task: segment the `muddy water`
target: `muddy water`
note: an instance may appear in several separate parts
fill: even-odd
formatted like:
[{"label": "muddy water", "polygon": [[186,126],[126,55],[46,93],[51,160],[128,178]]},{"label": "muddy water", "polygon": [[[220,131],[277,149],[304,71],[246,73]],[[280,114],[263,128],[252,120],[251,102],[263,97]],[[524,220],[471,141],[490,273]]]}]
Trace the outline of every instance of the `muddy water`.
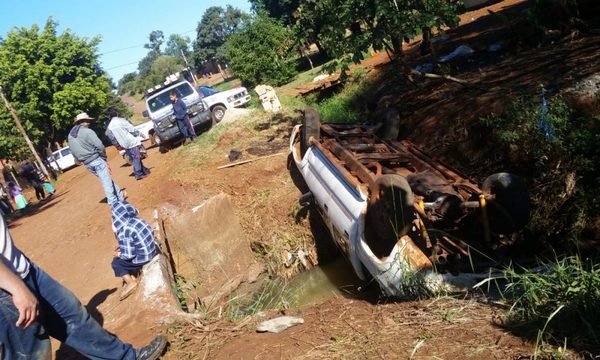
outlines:
[{"label": "muddy water", "polygon": [[344,258],[340,257],[330,262],[300,274],[289,280],[286,284],[286,293],[288,294],[289,306],[295,308],[305,308],[317,304],[334,297],[344,297],[361,298],[365,296],[364,284],[356,275],[350,263]]}]

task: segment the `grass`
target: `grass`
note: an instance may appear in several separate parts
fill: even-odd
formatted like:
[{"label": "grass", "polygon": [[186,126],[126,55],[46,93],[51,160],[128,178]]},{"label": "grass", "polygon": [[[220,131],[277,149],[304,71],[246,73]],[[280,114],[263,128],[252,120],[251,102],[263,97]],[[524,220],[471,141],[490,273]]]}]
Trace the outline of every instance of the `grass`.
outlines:
[{"label": "grass", "polygon": [[567,342],[576,349],[596,353],[600,353],[600,265],[592,260],[583,260],[577,256],[569,256],[546,264],[538,271],[522,271],[512,268],[506,270],[508,285],[505,293],[512,305],[507,317],[507,326],[516,329],[536,339],[536,355],[546,344],[561,344]]},{"label": "grass", "polygon": [[238,320],[247,316],[251,316],[265,310],[283,310],[289,308],[289,290],[286,285],[285,281],[278,279],[268,279],[263,285],[260,290],[250,297],[246,294],[233,294],[228,300],[227,305],[226,316],[233,321]]},{"label": "grass", "polygon": [[232,77],[212,87],[216,90],[220,91],[224,91],[232,89],[236,87],[239,87],[241,84],[240,80],[234,77]]}]

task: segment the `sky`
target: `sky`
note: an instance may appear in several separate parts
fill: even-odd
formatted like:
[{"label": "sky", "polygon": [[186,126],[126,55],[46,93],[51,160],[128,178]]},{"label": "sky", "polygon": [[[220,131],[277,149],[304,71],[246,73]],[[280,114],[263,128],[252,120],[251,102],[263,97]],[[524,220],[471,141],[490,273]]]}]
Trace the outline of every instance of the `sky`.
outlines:
[{"label": "sky", "polygon": [[68,28],[79,37],[91,38],[97,35],[101,36],[101,44],[97,47],[102,68],[107,71],[115,83],[125,74],[137,70],[137,64],[149,51],[142,46],[148,42],[148,35],[154,30],[162,30],[166,41],[170,34],[178,34],[189,37],[193,41],[196,35],[196,28],[207,7],[231,5],[249,13],[250,5],[246,0],[182,0],[178,1],[160,0],[26,0],[0,0],[0,37],[5,38],[7,33],[15,27],[30,27],[35,24],[42,28],[50,16],[59,23],[59,34]]}]

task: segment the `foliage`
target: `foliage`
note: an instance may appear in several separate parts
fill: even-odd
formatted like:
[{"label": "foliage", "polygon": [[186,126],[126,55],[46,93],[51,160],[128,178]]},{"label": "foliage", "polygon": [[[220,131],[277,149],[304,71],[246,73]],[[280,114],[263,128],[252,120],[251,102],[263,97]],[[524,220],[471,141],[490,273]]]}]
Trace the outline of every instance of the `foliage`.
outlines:
[{"label": "foliage", "polygon": [[545,264],[540,271],[533,272],[529,271],[520,272],[513,268],[508,269],[505,273],[508,283],[505,294],[510,300],[512,304],[508,318],[508,326],[534,329],[542,339],[551,339],[556,343],[563,343],[563,338],[568,338],[569,345],[581,350],[585,349],[594,353],[600,352],[600,293],[600,265],[592,260],[583,260],[578,257],[572,256],[562,258],[553,263]]},{"label": "foliage", "polygon": [[446,0],[388,0],[384,1],[366,0],[328,0],[318,1],[304,0],[297,10],[297,31],[308,34],[307,40],[316,39],[326,48],[329,55],[339,60],[334,65],[346,68],[352,62],[357,63],[363,60],[365,54],[371,49],[378,51],[385,50],[395,54],[402,54],[402,42],[412,38],[423,31],[444,26],[455,26],[459,22],[456,14],[458,9],[457,5]]},{"label": "foliage", "polygon": [[566,34],[574,30],[579,31],[587,31],[593,28],[598,28],[598,14],[600,9],[599,4],[596,0],[535,0],[532,6],[524,11],[523,15],[515,18],[511,18],[498,14],[493,14],[498,17],[505,23],[509,25],[508,27],[513,47],[517,48],[521,46],[531,47],[546,43],[552,40],[551,32]]},{"label": "foliage", "polygon": [[256,13],[265,12],[271,17],[280,21],[286,26],[291,26],[295,24],[295,13],[302,1],[300,0],[250,0],[251,6]]},{"label": "foliage", "polygon": [[[83,111],[95,117],[105,109],[111,96],[111,83],[98,64],[97,46],[100,40],[96,37],[90,39],[78,37],[67,29],[63,34],[57,35],[58,23],[49,18],[42,30],[36,24],[29,28],[15,28],[8,32],[7,36],[0,44],[0,82],[8,99],[16,110],[32,142],[41,147],[64,140],[76,114]],[[2,104],[0,112],[0,157],[15,158],[22,156],[24,143],[14,128],[14,122]]]},{"label": "foliage", "polygon": [[182,57],[181,52],[187,57],[189,57],[190,53],[189,45],[191,40],[187,37],[176,34],[171,34],[168,39],[164,53],[169,56],[176,57]]},{"label": "foliage", "polygon": [[[597,145],[600,141],[600,126],[599,119],[575,112],[561,96],[555,96],[548,101],[548,113],[540,123],[542,108],[536,97],[522,97],[509,106],[502,115],[492,115],[479,119],[491,136],[491,144],[496,150],[496,156],[501,163],[512,164],[515,172],[528,175],[532,180],[532,199],[535,208],[531,222],[533,231],[558,239],[577,240],[589,224],[591,219],[599,213],[600,207],[595,200],[600,194],[599,180],[600,176],[600,154],[597,150]],[[543,123],[550,125],[551,133],[547,134],[543,131]]]},{"label": "foliage", "polygon": [[149,35],[149,43],[145,44],[144,47],[156,53],[161,54],[161,50],[160,48],[162,44],[164,41],[164,35],[162,31],[160,30],[153,30]]},{"label": "foliage", "polygon": [[264,84],[278,86],[286,83],[294,76],[295,72],[294,52],[291,46],[292,42],[292,32],[273,19],[263,15],[258,15],[253,21],[230,37],[226,44],[225,52],[231,71],[245,84],[249,86]]},{"label": "foliage", "polygon": [[319,103],[315,103],[315,107],[320,111],[322,121],[333,123],[352,123],[364,121],[366,110],[365,106],[364,93],[367,89],[369,84],[367,80],[359,80],[355,82],[348,82],[345,86],[343,90],[329,98]]},{"label": "foliage", "polygon": [[197,36],[193,46],[194,51],[193,56],[196,69],[202,71],[202,64],[208,61],[218,60],[223,61],[223,46],[229,37],[238,29],[243,26],[249,18],[249,15],[236,8],[229,5],[224,9],[218,6],[209,7],[205,12],[197,27]]}]

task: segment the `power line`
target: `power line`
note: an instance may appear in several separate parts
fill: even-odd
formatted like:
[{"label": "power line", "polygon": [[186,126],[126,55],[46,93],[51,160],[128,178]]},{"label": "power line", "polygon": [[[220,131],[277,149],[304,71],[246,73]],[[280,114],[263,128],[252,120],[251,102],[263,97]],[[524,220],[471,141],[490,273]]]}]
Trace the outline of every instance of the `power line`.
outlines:
[{"label": "power line", "polygon": [[[99,56],[100,56],[113,53],[131,49],[141,47],[143,47],[147,44],[137,44],[139,45],[134,45],[123,48],[112,50],[99,54]],[[181,35],[189,33],[196,31],[196,29],[191,29],[176,35]]]},{"label": "power line", "polygon": [[135,48],[142,47],[146,44],[138,44],[140,45],[135,45],[119,49],[117,49],[109,51],[99,54],[99,56],[100,56],[113,53],[118,52]]},{"label": "power line", "polygon": [[140,62],[138,61],[134,62],[129,63],[116,66],[109,68],[103,69],[106,70],[110,70],[126,66],[134,64],[138,64]]}]

